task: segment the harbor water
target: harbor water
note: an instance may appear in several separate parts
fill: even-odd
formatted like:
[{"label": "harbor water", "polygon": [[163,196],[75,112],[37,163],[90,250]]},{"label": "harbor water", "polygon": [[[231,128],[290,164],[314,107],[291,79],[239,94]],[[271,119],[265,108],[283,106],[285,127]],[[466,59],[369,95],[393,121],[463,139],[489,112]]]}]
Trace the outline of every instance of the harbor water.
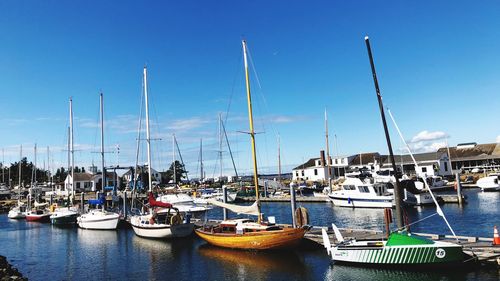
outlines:
[{"label": "harbor water", "polygon": [[[315,249],[305,248],[289,251],[258,252],[224,249],[210,246],[195,236],[183,239],[167,240],[151,240],[137,237],[131,229],[121,229],[114,231],[96,231],[73,228],[61,228],[46,224],[10,220],[3,213],[0,217],[0,255],[3,255],[30,280],[235,280],[436,280],[500,280],[500,271],[496,268],[481,268],[463,271],[459,269],[441,272],[419,272],[358,268],[346,266],[332,265],[324,249]],[[500,200],[500,193],[483,193],[476,189],[471,189],[464,192],[468,198],[468,204],[462,207],[457,204],[443,205],[443,209],[455,231],[460,235],[492,237],[494,224],[500,225],[500,213],[497,208]],[[297,203],[309,209],[312,224],[318,226],[326,226],[333,222],[342,227],[373,229],[383,230],[383,210],[338,208],[328,203]],[[290,203],[262,203],[262,209],[266,216],[275,216],[277,221],[283,223],[291,223]],[[439,216],[434,216],[413,226],[411,231],[428,233],[451,234]],[[410,208],[407,213],[411,222],[417,221],[436,212],[434,207]],[[213,209],[207,214],[208,218],[222,218],[222,209]]]}]

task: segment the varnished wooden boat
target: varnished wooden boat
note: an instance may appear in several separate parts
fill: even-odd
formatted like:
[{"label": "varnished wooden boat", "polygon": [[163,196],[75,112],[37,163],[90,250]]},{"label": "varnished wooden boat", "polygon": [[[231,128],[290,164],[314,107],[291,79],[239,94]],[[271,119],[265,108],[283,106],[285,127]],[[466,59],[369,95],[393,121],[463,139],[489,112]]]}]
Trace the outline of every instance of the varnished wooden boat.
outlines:
[{"label": "varnished wooden boat", "polygon": [[222,222],[218,225],[210,227],[205,226],[195,230],[196,234],[210,244],[217,246],[229,248],[240,249],[258,250],[279,249],[288,248],[296,246],[301,240],[308,229],[307,227],[299,228],[285,227],[274,225],[267,225],[261,224],[245,219],[236,219],[234,220],[227,220]]},{"label": "varnished wooden boat", "polygon": [[242,41],[244,65],[250,129],[249,136],[250,134],[252,152],[254,176],[254,183],[256,194],[256,202],[250,206],[242,206],[223,203],[211,203],[220,206],[240,214],[254,215],[258,218],[257,222],[247,219],[241,219],[225,220],[216,225],[204,225],[202,228],[195,230],[195,233],[210,244],[221,247],[237,249],[260,250],[289,248],[297,245],[304,236],[309,227],[307,226],[297,228],[280,226],[272,223],[262,221],[263,217],[260,208],[260,203],[258,185],[258,178],[256,152],[255,137],[251,99],[249,74],[248,67],[246,42]]}]

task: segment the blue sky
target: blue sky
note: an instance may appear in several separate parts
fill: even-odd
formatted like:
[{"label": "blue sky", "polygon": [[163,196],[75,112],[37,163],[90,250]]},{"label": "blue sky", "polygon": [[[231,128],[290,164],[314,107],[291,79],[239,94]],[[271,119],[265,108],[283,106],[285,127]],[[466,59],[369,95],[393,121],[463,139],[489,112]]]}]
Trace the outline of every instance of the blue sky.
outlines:
[{"label": "blue sky", "polygon": [[[99,166],[99,138],[98,119],[100,90],[105,95],[106,151],[115,152],[120,145],[120,153],[106,153],[107,165],[132,165],[135,160],[135,144],[141,99],[142,67],[148,65],[153,138],[162,139],[153,142],[153,166],[162,171],[172,159],[171,135],[175,132],[185,162],[193,177],[197,175],[199,141],[202,137],[207,177],[217,173],[217,114],[223,112],[239,173],[247,173],[251,165],[248,136],[237,132],[248,130],[242,61],[241,38],[247,39],[254,67],[251,76],[257,132],[258,160],[263,172],[275,172],[277,164],[277,133],[281,136],[282,160],[285,171],[312,157],[317,157],[324,146],[324,109],[328,108],[332,153],[344,155],[375,151],[387,152],[363,37],[369,34],[385,106],[390,107],[406,137],[417,151],[429,151],[443,145],[447,136],[450,145],[465,142],[491,143],[499,140],[500,42],[500,4],[496,1],[241,1],[17,1],[1,1],[0,6],[0,95],[1,100],[0,121],[0,146],[5,152],[5,163],[18,160],[20,143],[24,148],[24,156],[32,159],[34,142],[40,147],[39,164],[46,158],[46,146],[51,147],[51,166],[66,166],[66,151],[69,96],[74,99],[76,166],[87,166],[93,161]],[[391,126],[395,151],[403,146]],[[230,161],[224,152],[224,174],[231,173]],[[145,151],[141,148],[141,162],[146,162]],[[335,148],[334,134],[339,142]]]}]

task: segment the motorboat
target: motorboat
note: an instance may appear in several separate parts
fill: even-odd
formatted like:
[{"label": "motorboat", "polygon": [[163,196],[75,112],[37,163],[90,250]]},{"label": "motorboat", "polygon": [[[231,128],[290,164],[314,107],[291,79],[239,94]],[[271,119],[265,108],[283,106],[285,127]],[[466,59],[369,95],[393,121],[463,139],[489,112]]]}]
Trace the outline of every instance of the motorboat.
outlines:
[{"label": "motorboat", "polygon": [[479,179],[476,184],[483,191],[500,191],[500,181],[499,183],[500,178],[500,174],[496,173],[492,173],[487,176]]},{"label": "motorboat", "polygon": [[197,205],[192,197],[185,193],[173,193],[171,194],[167,194],[159,196],[156,200],[163,203],[167,203],[171,204],[174,208],[178,209],[182,213],[202,213],[212,208],[205,205],[203,206]]},{"label": "motorboat", "polygon": [[391,208],[393,204],[393,196],[389,193],[387,184],[380,183],[378,184],[365,183],[358,178],[347,177],[344,182],[340,186],[340,190],[332,191],[328,196],[335,206],[346,207],[378,208]]}]

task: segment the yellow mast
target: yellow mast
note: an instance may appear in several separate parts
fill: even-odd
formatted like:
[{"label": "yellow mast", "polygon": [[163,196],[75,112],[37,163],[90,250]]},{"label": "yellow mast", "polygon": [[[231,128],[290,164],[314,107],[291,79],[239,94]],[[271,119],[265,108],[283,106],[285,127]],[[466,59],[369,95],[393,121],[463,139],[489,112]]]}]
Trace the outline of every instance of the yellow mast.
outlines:
[{"label": "yellow mast", "polygon": [[247,52],[246,41],[242,39],[243,53],[244,58],[245,76],[247,94],[248,108],[249,117],[250,131],[252,151],[253,162],[254,174],[254,182],[256,194],[256,198],[258,209],[259,214],[258,219],[259,224],[262,219],[258,185],[257,162],[256,156],[255,135],[253,123],[253,116],[251,99],[250,86],[247,57]]}]

